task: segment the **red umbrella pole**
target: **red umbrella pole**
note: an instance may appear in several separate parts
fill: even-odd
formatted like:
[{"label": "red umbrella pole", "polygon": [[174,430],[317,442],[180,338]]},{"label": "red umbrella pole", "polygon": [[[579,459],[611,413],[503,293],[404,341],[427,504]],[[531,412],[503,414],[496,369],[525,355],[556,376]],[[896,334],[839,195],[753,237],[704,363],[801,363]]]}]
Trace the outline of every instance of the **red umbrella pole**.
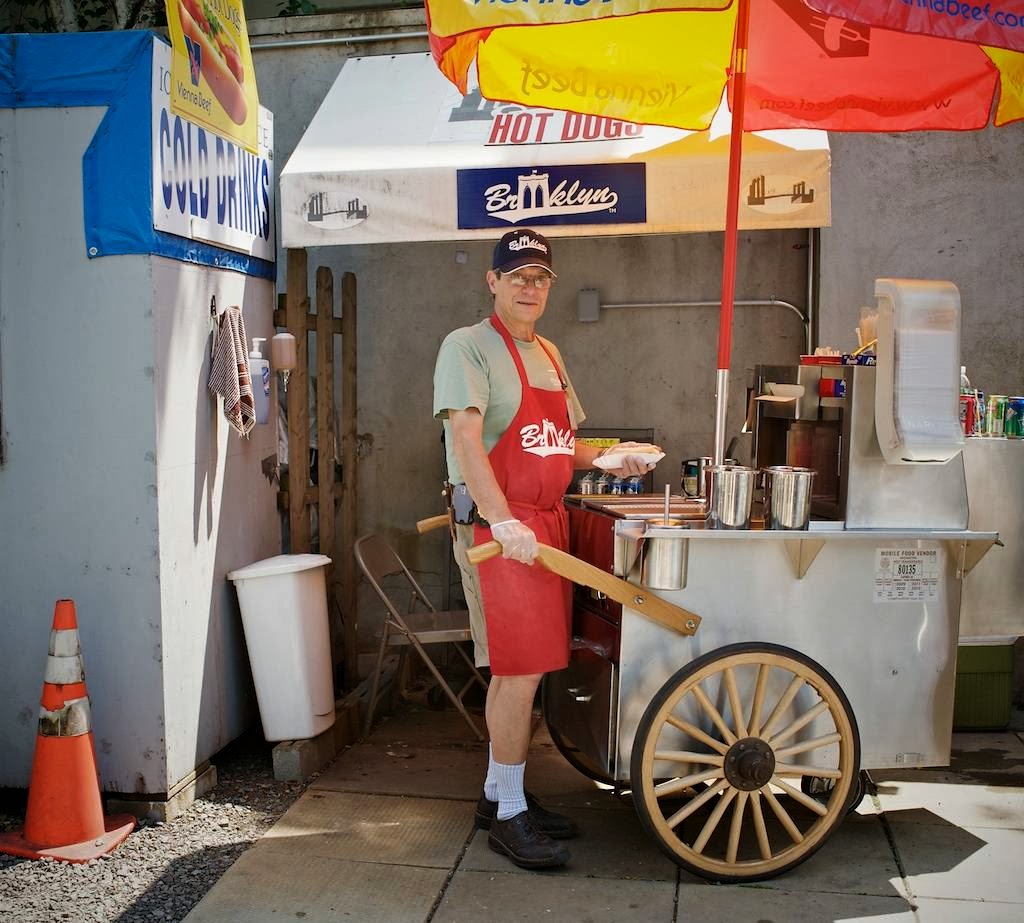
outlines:
[{"label": "red umbrella pole", "polygon": [[727,405],[735,286],[739,191],[744,116],[749,24],[749,0],[738,0],[737,21],[732,63],[733,79],[732,116],[728,172],[727,203],[722,280],[722,292],[717,365],[714,458],[715,464],[722,464],[724,458]]}]

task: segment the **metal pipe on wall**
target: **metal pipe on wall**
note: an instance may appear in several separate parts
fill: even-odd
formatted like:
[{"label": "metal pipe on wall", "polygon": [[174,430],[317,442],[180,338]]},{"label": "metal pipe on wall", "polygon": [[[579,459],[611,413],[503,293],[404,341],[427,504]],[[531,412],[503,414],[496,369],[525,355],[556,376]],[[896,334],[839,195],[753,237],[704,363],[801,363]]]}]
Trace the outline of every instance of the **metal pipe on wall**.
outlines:
[{"label": "metal pipe on wall", "polygon": [[[596,320],[595,309],[631,309],[669,307],[675,308],[720,307],[719,301],[702,300],[694,301],[602,303],[594,298],[595,290],[585,289],[579,293],[577,318],[584,322]],[[764,307],[779,306],[792,311],[799,317],[804,328],[806,353],[811,353],[811,336],[810,317],[805,315],[797,306],[769,295],[769,299],[734,301],[736,307]]]},{"label": "metal pipe on wall", "polygon": [[807,307],[808,329],[809,333],[807,353],[812,354],[819,341],[820,274],[821,232],[820,228],[809,228],[808,233],[807,299]]}]

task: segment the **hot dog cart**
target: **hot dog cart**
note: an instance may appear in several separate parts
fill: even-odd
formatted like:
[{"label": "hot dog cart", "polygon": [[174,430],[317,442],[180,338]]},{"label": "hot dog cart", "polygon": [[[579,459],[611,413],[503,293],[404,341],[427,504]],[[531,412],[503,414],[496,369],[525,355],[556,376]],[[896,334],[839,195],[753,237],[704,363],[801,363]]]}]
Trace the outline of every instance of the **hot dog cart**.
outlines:
[{"label": "hot dog cart", "polygon": [[650,496],[579,496],[568,498],[572,554],[702,618],[698,631],[687,637],[586,586],[574,587],[573,646],[569,669],[546,677],[543,709],[554,743],[575,767],[596,780],[629,787],[642,822],[673,861],[699,875],[721,881],[757,880],[780,874],[811,855],[864,795],[863,770],[949,764],[961,580],[997,539],[997,533],[970,531],[957,406],[959,299],[953,286],[878,280],[880,319],[877,365],[817,365],[758,368],[755,464],[812,462],[817,468],[809,521],[796,528],[779,528],[775,514],[752,503],[750,517],[732,529],[714,516],[724,497],[670,498],[667,524],[661,499]]}]

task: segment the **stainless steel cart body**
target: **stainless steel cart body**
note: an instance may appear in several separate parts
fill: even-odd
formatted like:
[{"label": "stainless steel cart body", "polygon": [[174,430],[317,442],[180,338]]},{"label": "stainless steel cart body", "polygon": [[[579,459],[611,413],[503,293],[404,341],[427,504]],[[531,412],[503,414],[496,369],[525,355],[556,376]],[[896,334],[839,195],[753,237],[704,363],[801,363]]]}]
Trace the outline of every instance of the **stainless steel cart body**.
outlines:
[{"label": "stainless steel cart body", "polygon": [[[831,529],[804,533],[694,530],[688,535],[688,578],[685,590],[657,591],[661,597],[702,615],[701,629],[692,637],[678,635],[623,607],[618,662],[598,657],[585,659],[565,681],[568,709],[585,711],[591,702],[595,713],[568,719],[577,727],[581,720],[593,725],[593,747],[591,754],[615,780],[626,781],[636,730],[643,710],[678,667],[727,644],[755,640],[781,644],[808,655],[829,671],[849,698],[860,729],[862,769],[945,765],[949,763],[960,591],[963,556],[972,546],[992,544],[994,533],[875,530],[837,531]],[[885,582],[885,562],[899,559],[901,551],[916,564],[924,561],[929,570],[917,581]],[[802,576],[797,572],[813,556]],[[567,718],[560,709],[553,720]]]}]

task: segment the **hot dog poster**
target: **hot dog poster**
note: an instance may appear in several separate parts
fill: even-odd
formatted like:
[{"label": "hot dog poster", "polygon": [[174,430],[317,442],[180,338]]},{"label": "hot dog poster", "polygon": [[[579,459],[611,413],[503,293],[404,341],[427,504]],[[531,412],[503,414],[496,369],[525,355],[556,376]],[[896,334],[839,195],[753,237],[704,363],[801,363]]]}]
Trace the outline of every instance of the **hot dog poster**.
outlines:
[{"label": "hot dog poster", "polygon": [[257,152],[258,97],[242,0],[166,0],[167,19],[173,48],[171,72],[171,107],[172,111],[237,143],[252,152]]}]

